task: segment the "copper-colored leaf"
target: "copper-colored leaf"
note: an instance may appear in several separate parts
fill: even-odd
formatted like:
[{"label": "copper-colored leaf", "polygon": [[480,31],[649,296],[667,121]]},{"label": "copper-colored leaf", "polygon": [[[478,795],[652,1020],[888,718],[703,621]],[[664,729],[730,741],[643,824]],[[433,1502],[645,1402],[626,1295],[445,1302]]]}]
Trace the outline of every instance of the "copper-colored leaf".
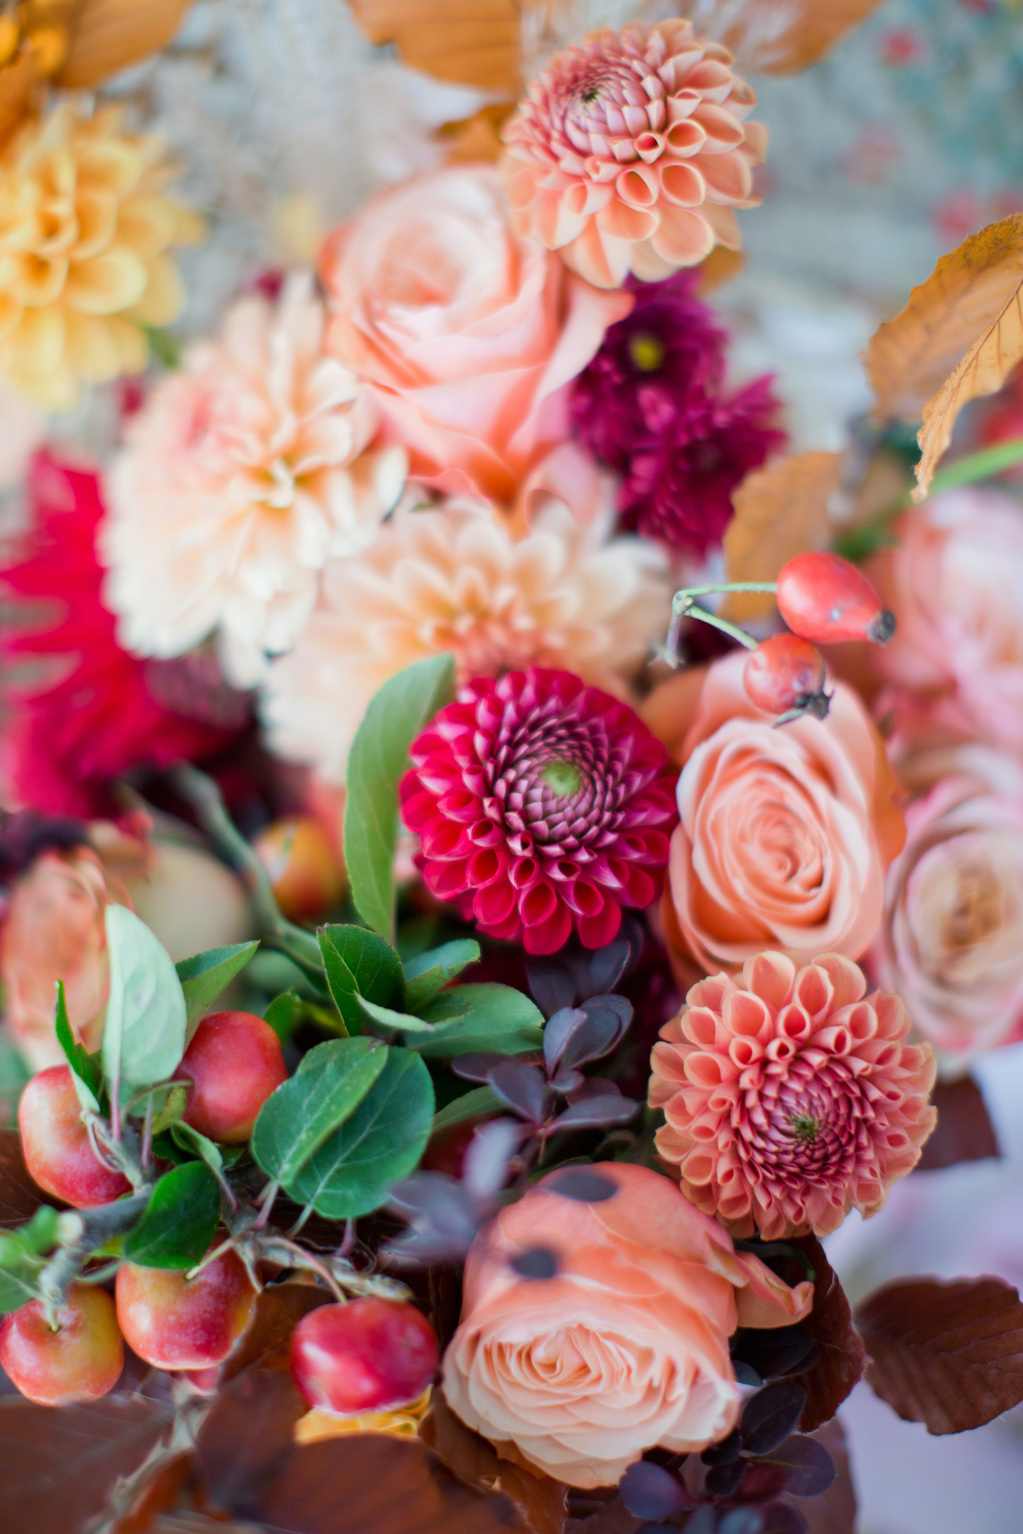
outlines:
[{"label": "copper-colored leaf", "polygon": [[423,1441],[430,1445],[460,1480],[476,1488],[490,1490],[499,1487],[515,1504],[524,1521],[535,1534],[563,1534],[568,1513],[568,1487],[538,1472],[531,1473],[499,1457],[491,1444],[466,1426],[451,1410],[439,1389],[434,1391],[430,1412],[420,1431]]},{"label": "copper-colored leaf", "polygon": [[[725,564],[728,581],[773,581],[788,560],[820,543],[826,530],[828,498],[839,482],[841,459],[836,453],[809,452],[780,461],[747,476],[734,495],[734,514],[724,537]],[[774,596],[747,594],[729,596],[721,609],[726,617],[740,623],[768,616],[774,609]]]},{"label": "copper-colored leaf", "polygon": [[43,1195],[29,1175],[22,1154],[20,1137],[16,1130],[0,1129],[0,1228],[18,1225],[30,1218],[43,1200]]},{"label": "copper-colored leaf", "polygon": [[351,0],[351,7],[364,32],[374,44],[394,43],[404,63],[439,78],[515,96],[521,89],[521,13],[516,0]]},{"label": "copper-colored leaf", "polygon": [[870,1358],[865,1375],[873,1388],[904,1420],[924,1422],[932,1434],[956,1433],[979,1427],[1023,1400],[1023,1307],[1015,1288],[996,1277],[942,1281],[926,1278],[903,1279],[884,1286],[865,1299],[857,1308],[854,1317]]},{"label": "copper-colored leaf", "polygon": [[216,1504],[240,1515],[252,1516],[263,1488],[294,1454],[294,1426],[306,1407],[285,1371],[252,1369],[231,1382],[215,1399],[198,1435],[196,1457],[209,1495]]},{"label": "copper-colored leaf", "polygon": [[732,250],[723,245],[717,245],[697,268],[697,292],[700,297],[704,297],[735,277],[742,271],[745,261],[743,252]]},{"label": "copper-colored leaf", "polygon": [[64,88],[91,89],[118,71],[141,60],[169,43],[179,27],[192,0],[83,0],[76,17],[67,61],[56,78],[56,83]]},{"label": "copper-colored leaf", "polygon": [[[747,0],[737,8],[731,0],[717,0],[717,4],[708,6],[705,0],[695,0],[694,4],[682,10],[692,12],[703,29],[720,36],[739,57],[742,66],[770,74],[787,74],[801,71],[822,58],[839,39],[863,21],[879,4],[881,0],[791,0],[790,4],[780,5],[777,0]],[[727,21],[722,35],[714,25],[715,10]]]},{"label": "copper-colored leaf", "polygon": [[55,1408],[37,1406],[14,1396],[0,1401],[0,1526],[6,1534],[78,1534],[103,1508],[116,1479],[136,1472],[170,1427],[171,1414],[165,1406],[141,1397],[109,1396],[92,1404]]},{"label": "copper-colored leaf", "polygon": [[285,1283],[263,1289],[258,1298],[255,1317],[241,1342],[223,1367],[223,1380],[228,1382],[250,1368],[288,1368],[291,1335],[300,1319],[311,1310],[329,1302],[331,1296],[323,1288],[299,1283]]},{"label": "copper-colored leaf", "polygon": [[865,1361],[863,1345],[853,1326],[849,1303],[818,1239],[810,1235],[791,1242],[803,1253],[814,1269],[814,1293],[812,1314],[801,1324],[815,1344],[816,1361],[806,1373],[799,1376],[799,1382],[807,1391],[807,1401],[800,1422],[801,1432],[811,1432],[832,1419],[863,1373]]},{"label": "copper-colored leaf", "polygon": [[999,1145],[980,1088],[971,1076],[967,1076],[951,1082],[938,1082],[932,1090],[931,1100],[939,1113],[936,1127],[924,1145],[921,1158],[917,1165],[917,1170],[934,1170],[964,1162],[1000,1156]]}]

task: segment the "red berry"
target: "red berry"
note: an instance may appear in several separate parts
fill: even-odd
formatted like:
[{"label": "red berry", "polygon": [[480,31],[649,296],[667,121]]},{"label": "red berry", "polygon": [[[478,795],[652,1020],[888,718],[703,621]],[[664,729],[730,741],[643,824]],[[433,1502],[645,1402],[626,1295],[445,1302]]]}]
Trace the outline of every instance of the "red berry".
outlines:
[{"label": "red berry", "polygon": [[229,1010],[203,1017],[184,1055],[177,1074],[194,1082],[184,1117],[185,1123],[215,1141],[240,1144],[248,1140],[261,1106],[288,1075],[279,1038],[271,1026],[255,1014]]},{"label": "red berry", "polygon": [[794,712],[808,712],[821,719],[827,715],[830,698],[823,690],[825,678],[825,663],[820,651],[809,641],[791,633],[780,633],[769,638],[752,651],[745,664],[743,677],[746,694],[758,708],[775,715],[784,715]]},{"label": "red berry", "polygon": [[46,1192],[77,1208],[89,1208],[113,1201],[130,1191],[130,1184],[123,1174],[98,1159],[81,1118],[80,1107],[69,1066],[53,1066],[37,1074],[26,1085],[19,1105],[18,1120],[26,1166],[34,1181]]},{"label": "red berry", "polygon": [[884,645],[892,637],[895,625],[894,615],[884,608],[873,586],[856,566],[836,555],[824,552],[801,554],[788,562],[778,576],[776,599],[781,616],[793,632],[818,644],[865,639]]},{"label": "red berry", "polygon": [[203,1370],[224,1360],[251,1320],[256,1296],[244,1264],[235,1252],[229,1249],[189,1279],[183,1271],[148,1268],[125,1262],[118,1271],[115,1288],[118,1320],[126,1341],[143,1360],[161,1369]]},{"label": "red berry", "polygon": [[437,1338],[427,1319],[411,1304],[365,1296],[345,1304],[326,1305],[306,1314],[299,1322],[292,1336],[291,1360],[293,1377],[300,1393],[309,1405],[351,1415],[404,1405],[420,1396],[435,1376],[439,1354]]},{"label": "red berry", "polygon": [[99,1287],[74,1285],[57,1315],[58,1327],[51,1330],[41,1301],[32,1301],[3,1319],[0,1329],[0,1364],[19,1391],[34,1403],[51,1406],[94,1401],[108,1393],[117,1382],[123,1367],[123,1345],[111,1296]]}]

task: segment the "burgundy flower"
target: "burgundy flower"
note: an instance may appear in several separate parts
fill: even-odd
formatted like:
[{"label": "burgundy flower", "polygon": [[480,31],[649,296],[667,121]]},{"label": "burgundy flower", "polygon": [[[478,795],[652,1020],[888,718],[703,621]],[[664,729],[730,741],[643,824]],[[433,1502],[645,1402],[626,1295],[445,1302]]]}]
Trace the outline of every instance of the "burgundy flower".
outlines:
[{"label": "burgundy flower", "polygon": [[414,743],[410,754],[413,765],[401,784],[403,818],[420,836],[419,864],[427,887],[437,898],[457,901],[463,915],[493,937],[521,941],[529,953],[552,953],[567,941],[574,927],[585,947],[606,945],[619,930],[622,906],[646,908],[658,895],[668,855],[668,835],[675,818],[674,775],[663,747],[628,707],[568,672],[535,668],[471,682]]}]

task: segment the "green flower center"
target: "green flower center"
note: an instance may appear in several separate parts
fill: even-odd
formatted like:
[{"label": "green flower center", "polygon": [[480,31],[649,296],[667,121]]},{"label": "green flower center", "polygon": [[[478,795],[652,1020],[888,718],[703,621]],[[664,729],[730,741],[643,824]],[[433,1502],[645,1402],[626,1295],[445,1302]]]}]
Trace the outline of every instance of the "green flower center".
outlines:
[{"label": "green flower center", "polygon": [[555,796],[568,796],[576,794],[582,786],[582,774],[576,765],[569,761],[554,760],[540,770],[540,777]]},{"label": "green flower center", "polygon": [[801,1114],[792,1116],[791,1122],[794,1135],[796,1139],[805,1144],[813,1143],[818,1137],[821,1128],[819,1120],[808,1114]]}]

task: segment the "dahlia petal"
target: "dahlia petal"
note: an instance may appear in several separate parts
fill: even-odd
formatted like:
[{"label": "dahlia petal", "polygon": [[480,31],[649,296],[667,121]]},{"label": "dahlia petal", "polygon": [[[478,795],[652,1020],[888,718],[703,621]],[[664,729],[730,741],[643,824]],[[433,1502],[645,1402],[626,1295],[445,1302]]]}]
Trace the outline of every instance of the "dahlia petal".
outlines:
[{"label": "dahlia petal", "polygon": [[780,1009],[790,998],[796,975],[796,967],[788,956],[775,952],[766,952],[752,956],[744,965],[742,973],[744,985],[774,1010]]},{"label": "dahlia petal", "polygon": [[752,174],[749,162],[743,155],[734,152],[714,155],[703,152],[695,156],[691,164],[697,167],[705,182],[707,199],[712,202],[741,203],[749,197],[752,189]]},{"label": "dahlia petal", "polygon": [[657,255],[676,266],[694,265],[706,258],[714,244],[714,236],[706,219],[696,212],[679,208],[667,207],[662,210],[660,223],[657,231],[651,238],[651,246]]},{"label": "dahlia petal", "polygon": [[658,219],[655,213],[630,206],[616,199],[597,215],[597,224],[602,233],[618,239],[633,242],[649,238],[658,226]]},{"label": "dahlia petal", "polygon": [[598,949],[613,941],[620,929],[621,921],[621,909],[614,901],[607,901],[600,912],[592,916],[580,916],[576,923],[580,939],[584,947]]},{"label": "dahlia petal", "polygon": [[509,884],[496,884],[478,890],[473,898],[473,912],[476,919],[482,926],[493,928],[506,921],[516,909],[516,899],[514,889]]},{"label": "dahlia petal", "polygon": [[697,207],[704,202],[707,190],[706,181],[696,166],[685,162],[666,161],[657,166],[662,196],[669,204],[681,207]]},{"label": "dahlia petal", "polygon": [[571,917],[566,907],[560,905],[545,922],[525,927],[523,933],[523,945],[527,953],[534,955],[541,955],[557,952],[568,940],[571,934]]}]

